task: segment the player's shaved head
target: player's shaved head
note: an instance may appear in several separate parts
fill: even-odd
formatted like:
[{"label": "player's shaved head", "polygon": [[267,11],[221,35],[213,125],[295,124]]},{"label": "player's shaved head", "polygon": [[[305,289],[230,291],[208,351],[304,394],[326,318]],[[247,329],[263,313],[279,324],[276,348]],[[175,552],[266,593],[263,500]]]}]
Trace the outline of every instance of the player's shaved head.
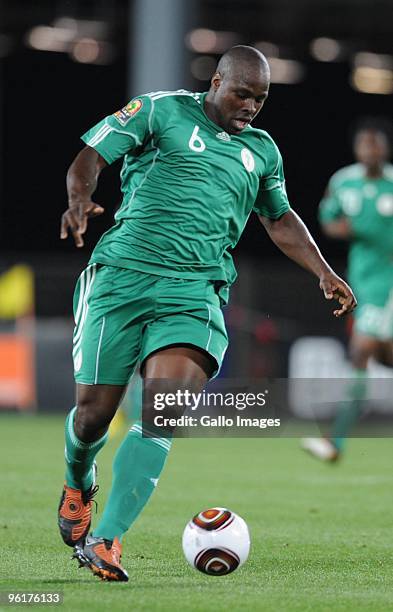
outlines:
[{"label": "player's shaved head", "polygon": [[211,86],[205,101],[205,110],[209,118],[230,134],[240,134],[251,122],[261,109],[268,95],[270,80],[270,70],[266,59],[262,53],[253,47],[238,45],[230,49],[221,57],[216,70],[211,80]]},{"label": "player's shaved head", "polygon": [[267,75],[270,75],[270,71],[268,63],[264,55],[258,50],[252,47],[243,45],[237,45],[228,50],[220,59],[217,68],[217,72],[224,78],[232,78],[241,75],[245,77],[251,74],[259,71]]}]

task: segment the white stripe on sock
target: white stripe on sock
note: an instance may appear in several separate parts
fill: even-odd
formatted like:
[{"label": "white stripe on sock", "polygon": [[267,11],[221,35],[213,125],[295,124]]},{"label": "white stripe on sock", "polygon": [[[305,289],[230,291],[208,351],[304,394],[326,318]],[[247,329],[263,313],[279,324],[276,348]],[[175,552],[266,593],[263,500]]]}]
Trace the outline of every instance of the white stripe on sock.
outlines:
[{"label": "white stripe on sock", "polygon": [[134,432],[138,434],[142,437],[144,437],[148,439],[168,452],[169,452],[172,444],[172,440],[164,437],[160,437],[148,430],[144,426],[143,430],[139,424],[134,424],[129,431]]}]

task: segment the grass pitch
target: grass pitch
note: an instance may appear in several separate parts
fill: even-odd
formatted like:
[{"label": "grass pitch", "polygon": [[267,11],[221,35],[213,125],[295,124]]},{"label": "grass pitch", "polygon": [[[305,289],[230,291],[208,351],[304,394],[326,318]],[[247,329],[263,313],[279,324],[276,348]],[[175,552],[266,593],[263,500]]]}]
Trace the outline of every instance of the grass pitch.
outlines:
[{"label": "grass pitch", "polygon": [[[123,562],[130,575],[130,583],[103,583],[70,559],[71,549],[64,546],[57,531],[56,512],[63,479],[63,419],[58,417],[0,416],[1,461],[0,524],[0,590],[37,591],[63,591],[65,601],[59,608],[65,611],[91,610],[96,611],[140,610],[175,611],[314,611],[393,611],[392,464],[392,441],[388,439],[362,439],[350,441],[347,454],[339,465],[320,464],[300,451],[297,439],[202,439],[176,440],[156,492],[140,518],[124,539]],[[187,520],[198,511],[213,505],[227,506],[245,518],[251,531],[252,547],[248,562],[239,570],[226,577],[207,577],[190,568],[184,559],[181,548],[181,534]],[[98,501],[101,510],[110,481],[111,459],[120,439],[110,441],[99,456],[100,486]],[[36,605],[35,610],[49,607]]]}]

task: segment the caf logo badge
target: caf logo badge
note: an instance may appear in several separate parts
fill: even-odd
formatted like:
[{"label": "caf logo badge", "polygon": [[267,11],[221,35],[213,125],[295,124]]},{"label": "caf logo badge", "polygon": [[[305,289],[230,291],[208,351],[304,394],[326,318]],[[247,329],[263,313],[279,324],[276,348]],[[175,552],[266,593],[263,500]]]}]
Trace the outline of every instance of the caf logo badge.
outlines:
[{"label": "caf logo badge", "polygon": [[130,102],[123,108],[115,113],[114,112],[114,116],[121,125],[125,126],[131,118],[137,114],[142,107],[143,103],[141,99],[137,99]]}]

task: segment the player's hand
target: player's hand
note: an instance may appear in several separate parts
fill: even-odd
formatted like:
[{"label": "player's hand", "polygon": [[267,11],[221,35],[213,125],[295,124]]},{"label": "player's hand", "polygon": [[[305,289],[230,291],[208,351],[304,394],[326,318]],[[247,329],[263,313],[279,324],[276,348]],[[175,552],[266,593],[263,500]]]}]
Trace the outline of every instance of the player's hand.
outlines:
[{"label": "player's hand", "polygon": [[324,233],[328,236],[332,238],[345,240],[349,240],[354,237],[354,233],[353,228],[348,218],[344,217],[330,222],[324,222],[323,227]]},{"label": "player's hand", "polygon": [[61,226],[60,239],[67,239],[70,230],[74,238],[76,247],[80,248],[84,246],[83,235],[87,229],[88,218],[94,217],[103,214],[104,208],[90,200],[81,200],[77,201],[69,201],[69,207],[63,214],[61,218]]},{"label": "player's hand", "polygon": [[338,301],[340,308],[333,311],[334,316],[340,317],[353,311],[357,304],[356,298],[348,284],[333,272],[326,272],[320,278],[320,287],[324,293],[326,299],[330,300],[334,299]]}]

